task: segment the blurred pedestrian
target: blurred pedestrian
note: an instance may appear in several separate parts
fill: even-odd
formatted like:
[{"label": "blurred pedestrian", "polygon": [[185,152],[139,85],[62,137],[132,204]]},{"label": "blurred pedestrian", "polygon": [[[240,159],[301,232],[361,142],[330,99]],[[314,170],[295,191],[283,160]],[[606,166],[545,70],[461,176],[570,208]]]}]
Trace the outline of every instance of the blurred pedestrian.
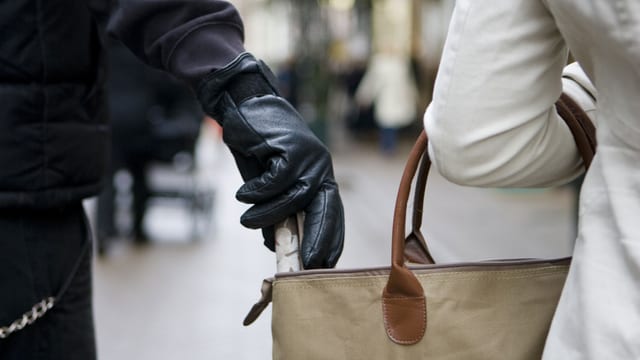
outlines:
[{"label": "blurred pedestrian", "polygon": [[[0,359],[95,359],[91,296],[91,258],[89,234],[81,200],[98,193],[104,172],[109,139],[103,97],[104,68],[96,18],[104,15],[101,1],[48,1],[21,0],[1,2],[0,25],[4,35],[0,45],[0,96],[3,104],[0,113],[0,289]],[[305,238],[301,247],[302,260],[306,268],[334,266],[343,248],[343,211],[327,148],[314,136],[298,113],[278,95],[269,69],[243,48],[243,26],[237,10],[228,2],[219,0],[179,1],[121,0],[110,15],[109,29],[146,63],[169,72],[191,86],[205,111],[222,125],[226,142],[233,154],[245,182],[236,195],[238,199],[254,205],[243,215],[241,222],[246,226],[263,229],[266,245],[273,249],[273,225],[298,211],[306,211]]]},{"label": "blurred pedestrian", "polygon": [[[434,97],[425,114],[425,127],[430,137],[429,152],[439,171],[451,181],[465,185],[496,187],[547,186],[566,183],[580,175],[584,168],[569,130],[553,106],[563,92],[597,122],[597,153],[585,178],[580,197],[579,229],[570,270],[545,347],[544,359],[639,359],[640,353],[640,229],[636,224],[640,216],[640,67],[640,3],[632,0],[604,1],[599,0],[559,1],[528,0],[483,2],[460,0],[456,4],[435,86]],[[578,62],[564,69],[568,56],[568,47]]]},{"label": "blurred pedestrian", "polygon": [[114,183],[114,176],[118,171],[125,170],[130,174],[132,181],[131,189],[132,201],[131,213],[133,242],[137,244],[146,244],[149,240],[144,224],[148,198],[153,194],[148,184],[147,173],[150,166],[153,162],[171,163],[179,152],[184,152],[193,155],[203,116],[199,106],[190,91],[167,73],[147,67],[116,39],[105,39],[108,64],[107,93],[108,114],[111,127],[111,155],[103,188],[99,195],[97,204],[96,243],[100,255],[106,251],[114,237],[121,234],[115,220],[116,206],[115,198],[117,190]]},{"label": "blurred pedestrian", "polygon": [[374,117],[380,132],[380,148],[383,154],[393,154],[397,145],[397,133],[399,129],[410,124],[416,120],[417,108],[417,86],[411,70],[411,63],[409,58],[398,53],[390,51],[384,51],[374,54],[360,83],[356,92],[356,100],[362,109],[373,105]]}]

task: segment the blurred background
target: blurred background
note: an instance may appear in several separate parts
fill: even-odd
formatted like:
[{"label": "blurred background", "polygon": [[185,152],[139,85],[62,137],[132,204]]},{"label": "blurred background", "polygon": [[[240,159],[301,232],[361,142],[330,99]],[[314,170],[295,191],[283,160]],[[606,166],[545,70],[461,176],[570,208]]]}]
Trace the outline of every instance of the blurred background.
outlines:
[{"label": "blurred background", "polygon": [[[251,327],[242,327],[242,320],[258,297],[261,281],[275,272],[275,256],[263,246],[260,232],[242,228],[238,218],[247,207],[233,198],[241,180],[233,160],[221,140],[221,130],[213,120],[205,118],[189,92],[179,83],[161,73],[143,67],[122,45],[111,41],[109,48],[110,77],[108,84],[113,131],[113,161],[110,168],[111,179],[100,197],[86,201],[97,240],[94,282],[95,316],[100,359],[271,359],[270,313],[268,309]],[[454,0],[247,0],[233,1],[244,18],[247,49],[270,64],[278,78],[282,95],[289,99],[332,152],[346,214],[346,245],[338,268],[382,266],[389,264],[392,212],[399,179],[410,147],[422,128],[422,115],[429,101]],[[429,176],[423,231],[437,262],[528,257],[560,257],[570,254],[575,233],[576,185],[545,189],[476,189],[452,185],[433,172]]]}]

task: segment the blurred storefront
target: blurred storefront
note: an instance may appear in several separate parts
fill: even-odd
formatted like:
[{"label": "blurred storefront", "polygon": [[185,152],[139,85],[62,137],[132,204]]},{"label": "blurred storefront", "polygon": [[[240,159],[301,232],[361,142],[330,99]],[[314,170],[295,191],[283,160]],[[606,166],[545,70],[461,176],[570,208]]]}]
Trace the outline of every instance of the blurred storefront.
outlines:
[{"label": "blurred storefront", "polygon": [[431,97],[431,92],[453,6],[455,0],[238,0],[232,2],[238,7],[244,19],[246,32],[246,48],[268,62],[279,76],[284,95],[290,99],[320,137],[331,145],[340,135],[341,129],[348,128],[357,131],[373,126],[364,114],[357,114],[364,119],[354,119],[352,115],[354,103],[351,99],[355,91],[354,83],[361,77],[373,54],[380,51],[391,51],[410,60],[419,91],[418,114],[422,114]]}]

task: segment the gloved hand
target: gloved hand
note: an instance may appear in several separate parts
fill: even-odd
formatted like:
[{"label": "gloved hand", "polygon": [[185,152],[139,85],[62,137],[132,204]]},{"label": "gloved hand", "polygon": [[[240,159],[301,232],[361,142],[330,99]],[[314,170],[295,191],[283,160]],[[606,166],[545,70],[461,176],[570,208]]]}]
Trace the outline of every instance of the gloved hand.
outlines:
[{"label": "gloved hand", "polygon": [[296,110],[284,99],[278,96],[272,74],[265,64],[257,60],[250,53],[243,53],[224,68],[211,73],[203,79],[198,88],[198,97],[205,111],[223,126],[223,139],[231,151],[241,174],[245,182],[236,193],[236,198],[240,201],[254,205],[241,216],[241,223],[248,228],[262,228],[266,246],[274,250],[273,225],[302,210],[305,212],[304,235],[300,250],[304,268],[334,267],[342,251],[344,235],[344,217],[342,204],[334,177],[331,158],[327,149],[308,127]]}]

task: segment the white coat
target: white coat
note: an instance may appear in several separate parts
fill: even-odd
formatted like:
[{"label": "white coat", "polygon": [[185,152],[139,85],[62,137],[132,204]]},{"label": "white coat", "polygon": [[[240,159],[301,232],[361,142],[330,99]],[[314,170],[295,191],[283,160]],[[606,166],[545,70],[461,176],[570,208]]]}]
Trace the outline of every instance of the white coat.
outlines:
[{"label": "white coat", "polygon": [[[570,272],[545,346],[544,359],[562,360],[583,359],[640,359],[640,0],[457,0],[434,91],[434,97],[425,115],[425,126],[430,138],[429,151],[438,169],[445,177],[459,184],[482,186],[538,186],[564,183],[580,174],[582,166],[572,138],[566,126],[556,113],[554,104],[563,90],[584,106],[597,123],[597,153],[584,181],[580,201],[578,237],[575,244]],[[562,79],[563,67],[567,59],[567,46],[584,70],[585,74],[575,64],[565,69],[566,79]]]},{"label": "white coat", "polygon": [[396,128],[408,125],[417,118],[417,92],[415,80],[412,75],[409,61],[406,57],[394,54],[379,53],[373,56],[365,74],[356,91],[356,100],[361,104],[374,104],[374,117],[379,126],[385,128]]}]

